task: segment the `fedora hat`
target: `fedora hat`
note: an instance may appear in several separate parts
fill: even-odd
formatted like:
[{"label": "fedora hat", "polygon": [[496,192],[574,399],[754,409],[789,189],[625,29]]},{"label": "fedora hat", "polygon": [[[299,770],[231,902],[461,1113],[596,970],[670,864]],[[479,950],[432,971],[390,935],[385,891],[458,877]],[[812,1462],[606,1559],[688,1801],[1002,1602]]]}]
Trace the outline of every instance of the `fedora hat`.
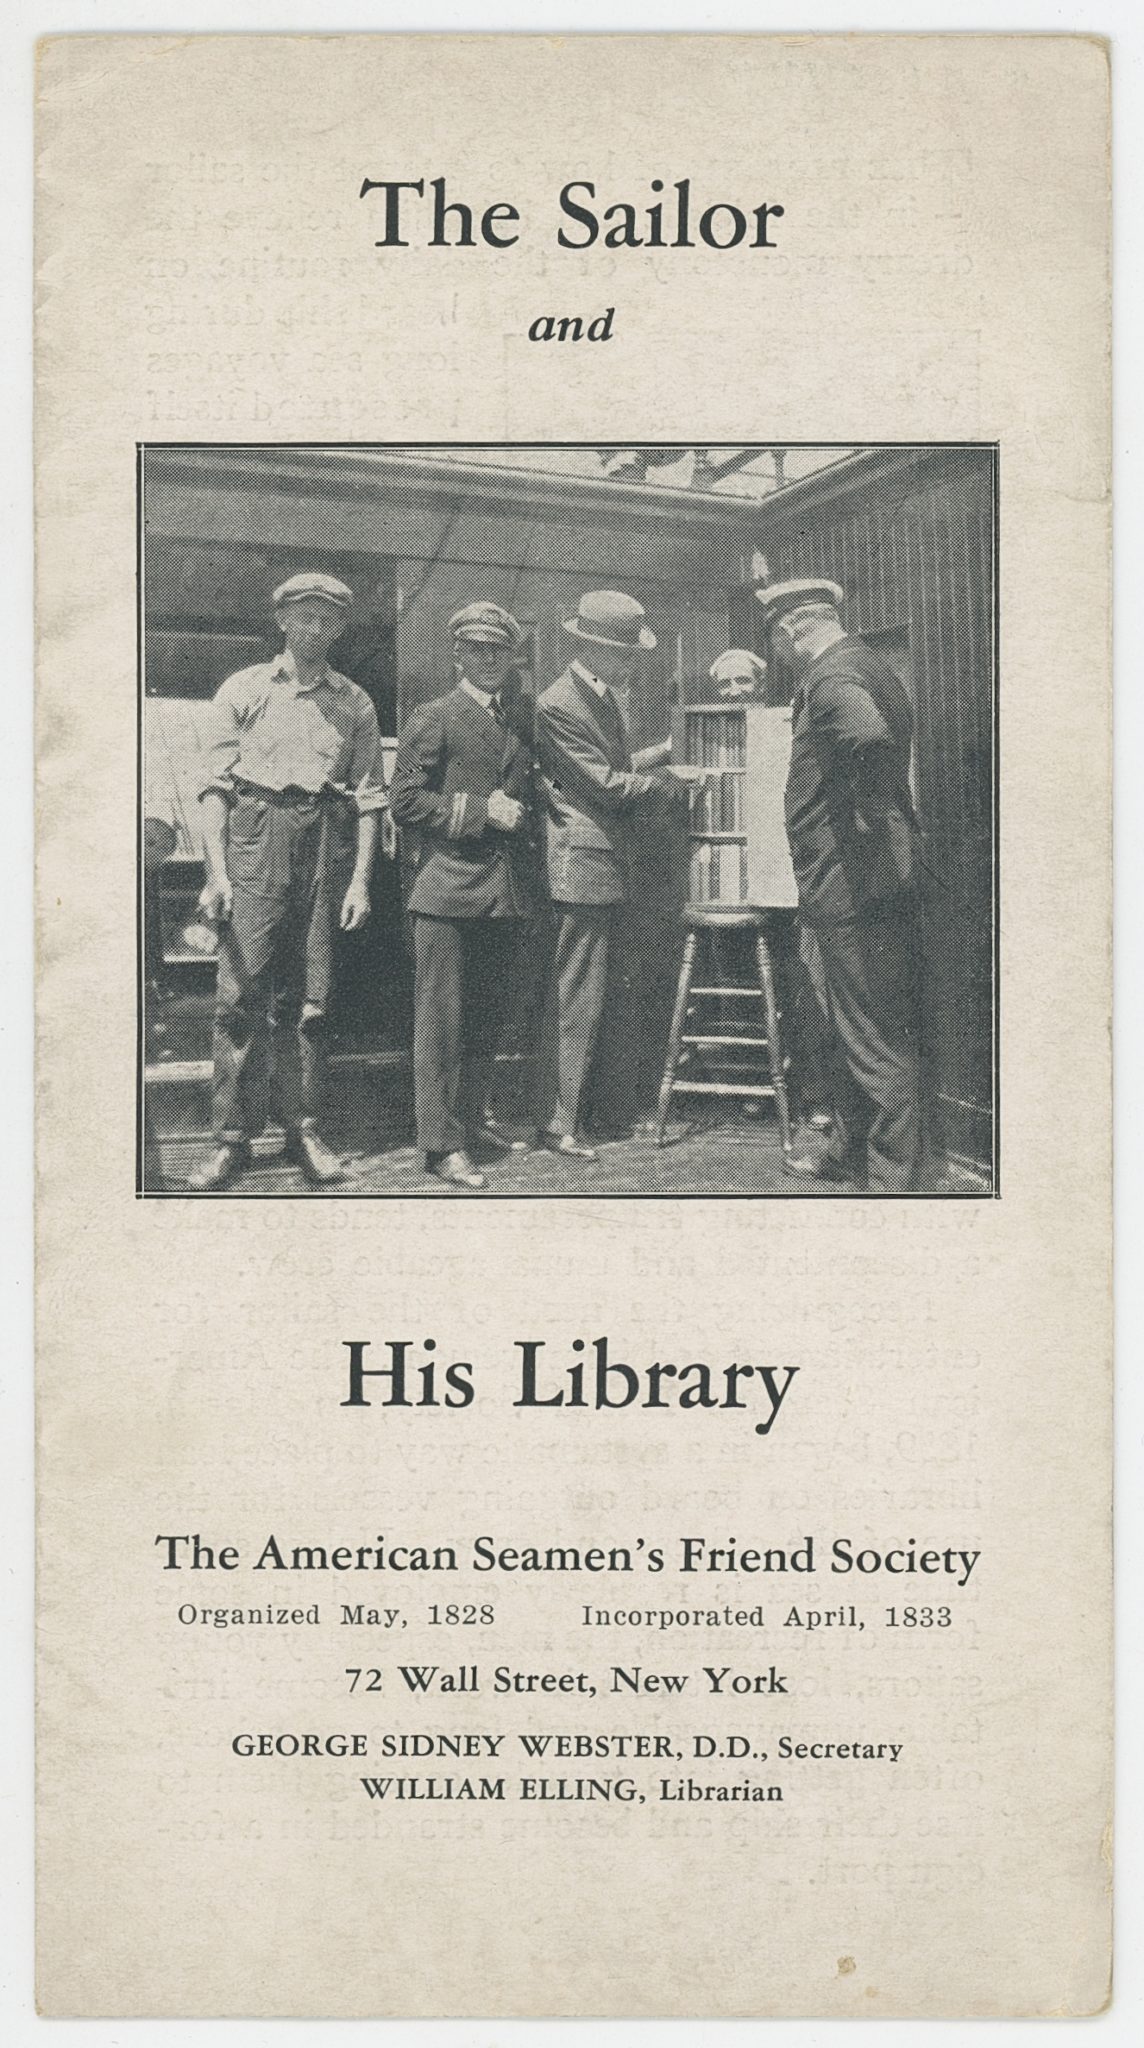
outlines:
[{"label": "fedora hat", "polygon": [[577,619],[564,621],[564,630],[573,637],[595,644],[631,651],[641,648],[649,651],[656,646],[656,637],[644,623],[646,615],[642,606],[634,599],[618,591],[602,590],[587,593],[581,598]]}]

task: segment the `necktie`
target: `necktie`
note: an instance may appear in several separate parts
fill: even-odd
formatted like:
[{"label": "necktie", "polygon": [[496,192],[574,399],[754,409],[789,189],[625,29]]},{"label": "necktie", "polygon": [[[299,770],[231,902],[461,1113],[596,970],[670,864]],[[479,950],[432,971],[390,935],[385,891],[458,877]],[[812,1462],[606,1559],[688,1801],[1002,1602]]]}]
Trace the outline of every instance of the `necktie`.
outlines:
[{"label": "necktie", "polygon": [[600,702],[605,715],[604,722],[610,729],[615,741],[626,750],[627,743],[625,726],[618,703],[610,688],[606,686]]}]

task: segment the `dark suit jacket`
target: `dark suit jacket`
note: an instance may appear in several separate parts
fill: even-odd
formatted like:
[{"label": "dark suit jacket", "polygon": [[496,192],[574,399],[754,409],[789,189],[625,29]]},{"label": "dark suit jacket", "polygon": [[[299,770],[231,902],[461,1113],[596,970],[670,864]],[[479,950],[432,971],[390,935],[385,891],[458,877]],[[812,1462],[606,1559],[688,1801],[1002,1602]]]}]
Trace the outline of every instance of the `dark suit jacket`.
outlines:
[{"label": "dark suit jacket", "polygon": [[919,835],[908,782],[914,718],[906,690],[885,661],[859,638],[848,635],[825,650],[809,666],[792,706],[792,749],[785,804],[786,823],[802,913],[809,921],[830,922],[850,919],[916,886]]},{"label": "dark suit jacket", "polygon": [[[413,713],[401,732],[389,800],[394,818],[411,840],[416,876],[407,907],[412,913],[451,918],[532,916],[543,902],[539,886],[535,776],[532,747],[512,724],[502,725],[465,691],[459,688]],[[487,800],[497,788],[525,805],[525,822],[518,831],[509,835],[488,825]]]},{"label": "dark suit jacket", "polygon": [[635,770],[621,719],[613,699],[603,700],[570,667],[539,697],[536,713],[536,742],[544,785],[548,882],[553,900],[566,903],[605,904],[624,901],[628,894],[631,836],[640,816],[669,811],[673,799],[662,777]]}]

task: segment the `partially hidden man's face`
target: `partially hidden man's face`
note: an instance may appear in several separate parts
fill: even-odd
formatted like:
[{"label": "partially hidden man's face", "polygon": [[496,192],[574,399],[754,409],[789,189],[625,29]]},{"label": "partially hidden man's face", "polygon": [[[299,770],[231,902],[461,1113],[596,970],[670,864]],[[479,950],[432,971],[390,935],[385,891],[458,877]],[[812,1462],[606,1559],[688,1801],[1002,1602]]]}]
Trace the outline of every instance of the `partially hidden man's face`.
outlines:
[{"label": "partially hidden man's face", "polygon": [[795,666],[795,650],[793,636],[785,620],[780,620],[772,627],[770,635],[770,651],[774,660],[789,667]]},{"label": "partially hidden man's face", "polygon": [[501,691],[514,665],[512,650],[502,642],[482,641],[463,638],[455,641],[455,658],[459,676],[473,686],[491,695]]},{"label": "partially hidden man's face", "polygon": [[586,642],[585,651],[581,657],[586,667],[590,668],[598,680],[615,689],[625,690],[630,684],[638,657],[638,650],[606,647]]},{"label": "partially hidden man's face", "polygon": [[771,649],[774,656],[801,675],[814,651],[817,628],[833,620],[833,614],[821,605],[808,605],[794,608],[777,621],[771,630]]},{"label": "partially hidden man's face", "polygon": [[305,598],[281,608],[276,615],[277,622],[284,635],[287,647],[296,660],[317,666],[326,660],[333,645],[345,627],[347,615],[342,608],[321,598]]}]

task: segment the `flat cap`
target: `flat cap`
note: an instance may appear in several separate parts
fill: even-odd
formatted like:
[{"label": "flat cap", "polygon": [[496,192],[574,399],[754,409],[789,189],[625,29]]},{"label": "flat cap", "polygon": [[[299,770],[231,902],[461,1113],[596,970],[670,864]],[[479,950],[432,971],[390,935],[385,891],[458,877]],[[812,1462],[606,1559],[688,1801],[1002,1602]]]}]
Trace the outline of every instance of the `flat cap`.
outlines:
[{"label": "flat cap", "polygon": [[353,603],[353,593],[346,585],[334,577],[318,572],[302,572],[290,577],[274,591],[272,601],[275,610],[287,605],[307,599],[321,599],[342,610],[349,610]]},{"label": "flat cap", "polygon": [[710,668],[709,675],[713,681],[724,683],[744,681],[753,686],[763,682],[767,672],[767,663],[749,649],[731,648],[720,654]]},{"label": "flat cap", "polygon": [[754,595],[763,606],[767,625],[771,625],[782,616],[806,604],[826,604],[838,610],[844,602],[844,591],[835,582],[819,578],[800,578],[766,585],[755,590]]},{"label": "flat cap", "polygon": [[462,639],[506,646],[516,650],[522,638],[519,622],[506,609],[490,601],[478,601],[459,610],[449,619],[449,629],[454,639]]},{"label": "flat cap", "polygon": [[649,650],[656,646],[656,637],[646,625],[645,609],[636,600],[621,592],[602,590],[587,593],[580,599],[577,619],[564,621],[564,630],[572,636],[591,643],[627,650],[638,648]]}]

